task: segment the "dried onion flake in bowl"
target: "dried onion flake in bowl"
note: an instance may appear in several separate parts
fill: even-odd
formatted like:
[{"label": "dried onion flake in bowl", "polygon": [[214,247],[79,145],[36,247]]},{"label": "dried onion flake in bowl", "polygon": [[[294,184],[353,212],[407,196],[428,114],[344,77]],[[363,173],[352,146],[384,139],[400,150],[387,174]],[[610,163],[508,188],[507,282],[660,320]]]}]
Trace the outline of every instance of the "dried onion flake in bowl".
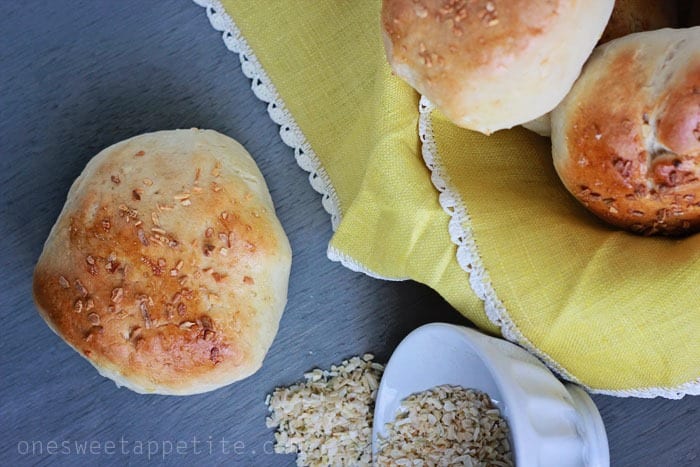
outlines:
[{"label": "dried onion flake in bowl", "polygon": [[487,394],[483,392],[450,385],[442,385],[409,396],[402,400],[395,420],[385,425],[386,436],[379,438],[375,463],[381,466],[449,466],[454,465],[479,466],[513,466],[513,458],[510,445],[508,425]]}]

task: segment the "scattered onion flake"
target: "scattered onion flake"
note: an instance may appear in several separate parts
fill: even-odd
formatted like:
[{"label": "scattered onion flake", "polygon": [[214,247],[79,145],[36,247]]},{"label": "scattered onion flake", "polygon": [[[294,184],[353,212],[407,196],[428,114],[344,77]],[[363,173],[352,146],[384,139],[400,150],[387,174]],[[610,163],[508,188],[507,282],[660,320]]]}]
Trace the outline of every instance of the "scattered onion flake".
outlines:
[{"label": "scattered onion flake", "polygon": [[277,388],[265,399],[270,415],[266,420],[268,428],[276,428],[274,449],[277,454],[297,454],[296,462],[297,466],[495,466],[510,467],[514,465],[507,424],[487,394],[470,389],[446,385],[411,395],[403,400],[394,421],[385,425],[386,437],[379,440],[376,459],[372,459],[372,427],[375,399],[384,366],[373,361],[373,355],[367,354],[361,357],[354,357],[328,370],[315,369],[304,375],[305,381],[286,387]]},{"label": "scattered onion flake", "polygon": [[297,453],[297,466],[346,466],[371,466],[371,446],[374,403],[380,379],[384,369],[383,365],[373,362],[373,355],[366,354],[361,357],[356,357],[343,361],[341,365],[331,367],[330,371],[317,369],[305,374],[305,381],[286,388],[277,388],[266,400],[270,413],[267,422],[268,428],[277,428],[275,435],[275,453]]}]

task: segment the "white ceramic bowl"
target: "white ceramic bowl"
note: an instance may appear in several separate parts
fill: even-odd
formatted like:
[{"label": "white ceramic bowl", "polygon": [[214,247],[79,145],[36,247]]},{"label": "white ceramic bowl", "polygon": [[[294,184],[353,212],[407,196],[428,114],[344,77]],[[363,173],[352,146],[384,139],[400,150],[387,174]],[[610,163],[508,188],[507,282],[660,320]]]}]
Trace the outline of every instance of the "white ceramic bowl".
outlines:
[{"label": "white ceramic bowl", "polygon": [[411,394],[444,384],[457,385],[486,392],[500,409],[510,428],[512,448],[516,467],[609,467],[609,453],[606,433],[600,414],[588,394],[575,385],[563,384],[538,360],[523,349],[504,340],[490,337],[472,329],[448,324],[435,323],[423,326],[409,334],[396,349],[387,365],[378,391],[374,417],[373,445],[376,449],[378,436],[385,436],[384,425],[394,419],[401,400]]}]

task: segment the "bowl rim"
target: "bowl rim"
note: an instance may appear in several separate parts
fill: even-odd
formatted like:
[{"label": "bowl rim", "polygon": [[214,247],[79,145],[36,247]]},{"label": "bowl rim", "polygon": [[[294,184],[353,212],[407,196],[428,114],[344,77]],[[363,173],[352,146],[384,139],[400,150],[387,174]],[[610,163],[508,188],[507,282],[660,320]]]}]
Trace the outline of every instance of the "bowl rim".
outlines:
[{"label": "bowl rim", "polygon": [[[385,367],[377,392],[373,417],[372,450],[375,455],[378,442],[380,428],[376,422],[381,409],[379,401],[383,399],[383,395],[386,388],[384,375],[391,371],[396,364],[395,354],[404,352],[414,344],[417,338],[422,337],[428,333],[450,333],[455,337],[472,353],[476,355],[487,371],[501,395],[501,399],[498,403],[498,407],[509,428],[509,441],[511,445],[514,459],[516,463],[517,452],[523,448],[519,446],[517,434],[526,431],[526,427],[520,428],[522,420],[515,421],[511,416],[518,411],[509,408],[518,406],[513,402],[518,396],[513,391],[509,384],[500,377],[499,372],[494,370],[494,365],[499,366],[488,353],[482,347],[484,342],[474,342],[482,338],[491,339],[491,337],[465,326],[441,322],[432,322],[419,326],[404,337],[394,350]],[[492,394],[485,394],[493,401]]]},{"label": "bowl rim", "polygon": [[[509,428],[509,439],[515,465],[537,461],[524,454],[531,451],[528,447],[540,436],[533,428],[529,415],[521,408],[519,403],[529,396],[517,383],[513,383],[514,376],[508,373],[509,361],[514,358],[532,363],[546,371],[551,377],[551,383],[570,400],[565,400],[589,429],[592,440],[585,439],[582,433],[578,433],[582,443],[595,450],[593,458],[586,456],[588,461],[593,461],[591,465],[609,465],[609,454],[605,429],[597,408],[586,392],[581,391],[572,395],[572,389],[580,389],[572,385],[566,385],[538,359],[524,349],[506,340],[491,336],[471,327],[441,322],[432,322],[418,327],[405,336],[393,352],[387,363],[377,391],[373,417],[372,440],[372,455],[377,453],[379,433],[384,428],[377,425],[378,419],[386,415],[383,401],[390,400],[383,394],[387,389],[385,375],[393,373],[396,362],[395,355],[403,353],[415,343],[418,337],[422,337],[427,333],[447,333],[458,339],[467,350],[475,355],[483,365],[500,394],[500,400],[497,405]],[[504,346],[511,348],[517,356],[507,355],[507,350],[499,348]],[[491,345],[494,341],[498,343],[498,347]],[[399,395],[401,400],[409,395]],[[486,393],[490,399],[494,400],[491,394]],[[464,368],[468,369],[470,364],[466,363]]]}]

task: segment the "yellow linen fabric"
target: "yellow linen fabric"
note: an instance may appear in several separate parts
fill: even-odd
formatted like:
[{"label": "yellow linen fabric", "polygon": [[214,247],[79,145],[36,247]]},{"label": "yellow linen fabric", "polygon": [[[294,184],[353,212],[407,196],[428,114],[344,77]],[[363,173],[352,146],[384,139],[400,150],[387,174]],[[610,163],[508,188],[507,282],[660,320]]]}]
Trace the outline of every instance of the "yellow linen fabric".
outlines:
[{"label": "yellow linen fabric", "polygon": [[[606,227],[584,211],[563,189],[551,166],[548,141],[521,130],[504,131],[488,137],[457,128],[435,112],[432,120],[439,161],[470,214],[470,228],[494,289],[515,326],[529,341],[589,388],[611,391],[642,390],[649,387],[672,388],[700,379],[700,318],[698,285],[700,281],[700,234],[683,240],[641,238]],[[483,305],[470,288],[468,274],[458,265],[448,230],[449,217],[442,209],[422,158],[418,130],[418,95],[390,73],[381,44],[378,1],[226,1],[222,3],[257,57],[327,173],[337,195],[342,220],[331,241],[331,246],[375,274],[390,278],[410,278],[433,287],[458,310],[487,332],[499,332],[484,313]]]}]

